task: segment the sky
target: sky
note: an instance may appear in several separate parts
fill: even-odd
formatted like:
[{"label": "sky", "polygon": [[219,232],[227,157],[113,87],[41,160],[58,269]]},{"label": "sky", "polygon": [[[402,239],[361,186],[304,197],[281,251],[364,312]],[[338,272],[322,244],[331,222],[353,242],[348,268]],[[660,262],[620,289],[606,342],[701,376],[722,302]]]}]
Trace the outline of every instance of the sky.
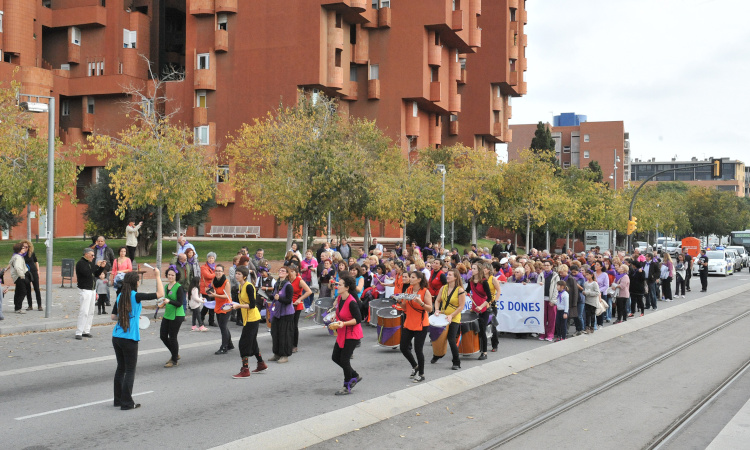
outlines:
[{"label": "sky", "polygon": [[729,157],[750,164],[750,48],[750,0],[527,0],[527,95],[513,99],[513,116],[509,124],[552,122],[553,116],[567,111],[588,116],[588,121],[624,121],[625,131],[630,133],[631,158],[668,160],[676,156],[679,161],[692,158]]}]

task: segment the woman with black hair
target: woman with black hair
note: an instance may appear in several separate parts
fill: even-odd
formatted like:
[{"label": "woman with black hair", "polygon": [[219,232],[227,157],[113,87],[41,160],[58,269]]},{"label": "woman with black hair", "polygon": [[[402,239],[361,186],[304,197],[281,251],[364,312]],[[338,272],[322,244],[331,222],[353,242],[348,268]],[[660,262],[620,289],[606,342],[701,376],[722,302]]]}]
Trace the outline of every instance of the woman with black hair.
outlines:
[{"label": "woman with black hair", "polygon": [[242,362],[242,367],[239,373],[232,377],[236,379],[240,379],[249,378],[251,371],[249,369],[248,361],[250,356],[255,356],[257,361],[257,366],[252,373],[259,373],[265,371],[267,367],[261,355],[257,341],[257,335],[261,318],[259,310],[257,306],[257,291],[253,283],[247,280],[251,273],[247,266],[238,266],[235,272],[235,278],[239,286],[238,297],[239,303],[232,304],[235,310],[241,309],[241,314],[239,314],[243,324],[242,333],[239,342],[239,349]]},{"label": "woman with black hair", "polygon": [[180,278],[179,272],[173,267],[169,267],[165,273],[168,281],[164,288],[166,294],[164,299],[158,306],[164,308],[164,313],[162,319],[160,330],[160,338],[171,354],[170,358],[164,365],[165,368],[170,368],[178,365],[179,355],[179,346],[177,338],[180,328],[185,318],[185,311],[184,306],[186,298],[185,291],[179,282]]},{"label": "woman with black hair", "polygon": [[164,288],[160,280],[158,269],[154,269],[156,280],[156,293],[142,293],[136,292],[140,284],[138,273],[134,272],[127,273],[123,280],[122,290],[115,303],[111,318],[117,322],[112,333],[112,340],[117,362],[117,367],[114,377],[114,406],[126,410],[139,408],[140,404],[133,403],[132,395],[140,337],[139,323],[142,307],[141,302],[145,300],[155,300],[164,296]]},{"label": "woman with black hair", "polygon": [[[416,298],[412,300],[401,299],[400,303],[405,313],[405,318],[401,332],[400,348],[402,353],[412,366],[411,377],[416,384],[424,380],[424,360],[423,347],[429,328],[429,314],[432,310],[432,296],[428,289],[428,283],[422,271],[414,271],[409,274],[409,286],[406,290],[406,294],[416,294]],[[416,361],[411,353],[412,339],[414,342],[413,347],[416,354]]]},{"label": "woman with black hair", "polygon": [[231,339],[231,334],[228,328],[229,317],[228,310],[224,309],[224,305],[233,303],[230,297],[230,285],[224,272],[224,266],[220,264],[216,264],[214,271],[215,276],[211,284],[212,290],[207,290],[207,295],[215,300],[215,306],[213,310],[216,316],[216,320],[220,329],[222,338],[222,343],[219,349],[214,354],[221,355],[225,354],[230,350],[234,349]]},{"label": "woman with black hair", "polygon": [[337,321],[330,324],[329,329],[338,330],[332,354],[332,360],[343,369],[344,377],[343,388],[336,392],[335,395],[349,395],[353,387],[364,379],[351,366],[351,360],[353,352],[363,335],[361,326],[362,316],[356,299],[353,294],[356,288],[355,279],[343,272],[337,284],[338,296],[334,304]]},{"label": "woman with black hair", "polygon": [[283,363],[288,362],[288,357],[292,355],[294,328],[294,315],[295,311],[293,303],[294,290],[289,277],[289,273],[286,267],[279,268],[279,277],[273,290],[271,311],[266,313],[271,322],[272,347],[274,355],[268,360]]}]

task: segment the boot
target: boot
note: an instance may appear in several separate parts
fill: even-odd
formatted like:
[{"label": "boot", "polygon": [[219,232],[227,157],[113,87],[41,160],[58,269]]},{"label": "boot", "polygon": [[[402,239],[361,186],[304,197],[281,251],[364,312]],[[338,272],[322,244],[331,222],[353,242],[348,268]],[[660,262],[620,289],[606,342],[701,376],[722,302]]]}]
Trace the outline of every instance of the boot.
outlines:
[{"label": "boot", "polygon": [[263,372],[268,369],[268,367],[264,361],[261,361],[257,363],[257,367],[251,372],[255,373],[259,373]]},{"label": "boot", "polygon": [[239,373],[233,376],[234,379],[238,379],[249,378],[251,374],[251,373],[247,367],[242,367]]}]

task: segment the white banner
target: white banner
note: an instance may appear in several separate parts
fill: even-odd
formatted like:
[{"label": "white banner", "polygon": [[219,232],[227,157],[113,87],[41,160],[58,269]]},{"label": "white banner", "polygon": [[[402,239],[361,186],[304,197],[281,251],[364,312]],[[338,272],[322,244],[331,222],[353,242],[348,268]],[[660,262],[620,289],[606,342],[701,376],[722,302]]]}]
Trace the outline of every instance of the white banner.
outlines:
[{"label": "white banner", "polygon": [[536,284],[504,283],[501,287],[501,296],[497,305],[498,313],[498,331],[514,333],[544,333],[544,326],[543,285]]}]

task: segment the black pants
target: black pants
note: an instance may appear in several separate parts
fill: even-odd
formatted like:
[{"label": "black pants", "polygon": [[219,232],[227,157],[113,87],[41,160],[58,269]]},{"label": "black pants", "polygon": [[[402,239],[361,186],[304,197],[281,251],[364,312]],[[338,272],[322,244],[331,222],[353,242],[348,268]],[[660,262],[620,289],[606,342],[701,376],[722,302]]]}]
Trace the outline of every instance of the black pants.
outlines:
[{"label": "black pants", "polygon": [[172,320],[168,319],[162,319],[160,330],[160,336],[161,340],[171,353],[171,358],[173,362],[177,362],[177,359],[179,351],[179,344],[177,338],[180,328],[184,320],[184,316],[179,316]]},{"label": "black pants", "polygon": [[298,345],[299,333],[299,327],[298,325],[300,317],[302,311],[300,310],[296,310],[294,314],[294,318],[293,321],[294,325],[293,336],[293,345],[292,345],[295,349]]},{"label": "black pants", "polygon": [[676,280],[675,295],[685,295],[686,284],[686,280],[680,273],[676,273]]},{"label": "black pants", "polygon": [[[497,349],[499,344],[498,332],[496,327],[494,325],[490,324],[491,330],[491,344],[493,349]],[[496,319],[497,316],[497,308],[498,307],[494,306],[491,308],[491,312]]]},{"label": "black pants", "polygon": [[338,343],[334,343],[332,355],[332,361],[338,365],[343,369],[344,379],[344,384],[345,384],[354,378],[359,378],[359,374],[351,367],[351,357],[359,341],[358,339],[346,339],[343,349],[339,347]]},{"label": "black pants", "polygon": [[[417,331],[410,330],[402,327],[401,331],[400,348],[401,352],[409,362],[412,368],[417,368],[420,375],[424,375],[424,356],[423,349],[425,340],[429,330],[427,328]],[[416,361],[410,349],[412,339],[414,340],[413,344],[414,352],[416,355]]]},{"label": "black pants", "polygon": [[557,310],[556,317],[556,321],[555,334],[563,340],[567,338],[568,320],[563,316],[566,314],[564,310]]},{"label": "black pants", "polygon": [[488,309],[483,312],[478,314],[479,330],[479,337],[480,353],[487,353],[487,329],[490,311]]},{"label": "black pants", "polygon": [[592,305],[586,304],[585,305],[585,306],[586,327],[593,329],[594,327],[594,322],[596,319],[596,307]]},{"label": "black pants", "polygon": [[[201,312],[201,319],[205,324],[205,317],[208,312],[209,316],[209,324],[210,326],[214,326],[216,325],[215,318],[216,315],[214,309],[210,309],[204,306],[203,305]],[[208,299],[213,301],[213,298]]]},{"label": "black pants", "polygon": [[20,277],[16,280],[15,284],[14,301],[15,311],[21,310],[23,306],[23,301],[26,296],[28,284],[25,278]]},{"label": "black pants", "polygon": [[254,322],[249,322],[243,326],[241,336],[239,342],[239,346],[240,356],[243,358],[251,356],[255,356],[258,362],[263,362],[257,341],[257,336],[259,328],[259,321]]},{"label": "black pants", "polygon": [[37,301],[37,305],[40,309],[42,307],[42,303],[39,282],[39,276],[38,272],[31,272],[32,279],[31,282],[31,286],[27,285],[27,293],[26,295],[29,308],[33,307],[32,296],[32,288],[36,296]]},{"label": "black pants", "polygon": [[617,311],[617,320],[622,321],[627,321],[627,304],[628,298],[620,297],[616,297]]},{"label": "black pants", "polygon": [[229,313],[224,313],[220,314],[216,314],[216,318],[221,332],[222,341],[221,348],[228,349],[233,348],[233,345],[231,341],[231,334],[228,327],[229,317]]},{"label": "black pants", "polygon": [[701,285],[701,289],[704,291],[708,290],[707,289],[707,279],[708,271],[706,270],[700,270],[699,273]]},{"label": "black pants", "polygon": [[123,338],[113,337],[112,340],[117,362],[117,366],[114,378],[114,406],[120,406],[124,409],[128,409],[133,408],[134,402],[132,398],[132,394],[138,354],[138,341]]},{"label": "black pants", "polygon": [[452,356],[452,361],[453,365],[460,367],[460,356],[457,343],[457,339],[458,333],[460,329],[460,323],[451,322],[449,325],[447,337]]},{"label": "black pants", "polygon": [[687,291],[690,291],[690,280],[692,277],[692,269],[690,268],[688,268],[687,272],[686,270],[685,283],[685,287]]},{"label": "black pants", "polygon": [[631,293],[631,311],[634,315],[639,310],[643,314],[645,309],[644,306],[644,294],[637,294]]},{"label": "black pants", "polygon": [[96,302],[98,312],[103,313],[107,312],[106,311],[105,307],[106,303],[109,303],[109,298],[108,294],[98,294],[98,298]]},{"label": "black pants", "polygon": [[672,283],[672,278],[671,276],[667,278],[660,281],[662,281],[662,293],[665,300],[671,300],[673,299],[671,283]]},{"label": "black pants", "polygon": [[134,261],[136,250],[137,247],[126,246],[126,250],[128,258],[131,260],[131,264]]},{"label": "black pants", "polygon": [[294,315],[286,315],[279,318],[272,318],[271,326],[272,346],[274,355],[283,356],[292,356],[293,341]]}]

